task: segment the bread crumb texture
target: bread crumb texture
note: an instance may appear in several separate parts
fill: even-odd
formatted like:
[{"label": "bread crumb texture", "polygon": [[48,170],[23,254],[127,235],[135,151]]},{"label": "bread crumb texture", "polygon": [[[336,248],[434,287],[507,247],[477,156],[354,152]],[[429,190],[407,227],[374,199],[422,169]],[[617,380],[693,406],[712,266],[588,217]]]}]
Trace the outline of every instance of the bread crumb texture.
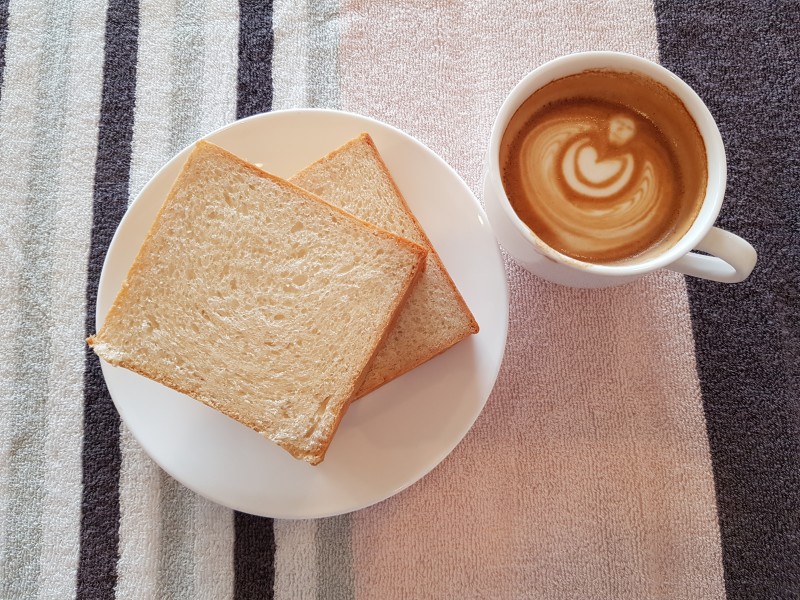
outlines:
[{"label": "bread crumb texture", "polygon": [[287,183],[258,170],[212,144],[200,142],[192,152],[151,229],[98,335],[90,341],[100,358],[139,373],[189,395],[260,432],[298,458],[313,464],[320,463],[348,404],[424,260],[424,250],[364,224]]},{"label": "bread crumb texture", "polygon": [[444,351],[471,334],[479,332],[478,324],[399,190],[370,136],[364,133],[293,176],[290,181],[331,203],[358,217],[429,249],[426,266],[382,348],[378,353],[357,395],[362,396]]}]

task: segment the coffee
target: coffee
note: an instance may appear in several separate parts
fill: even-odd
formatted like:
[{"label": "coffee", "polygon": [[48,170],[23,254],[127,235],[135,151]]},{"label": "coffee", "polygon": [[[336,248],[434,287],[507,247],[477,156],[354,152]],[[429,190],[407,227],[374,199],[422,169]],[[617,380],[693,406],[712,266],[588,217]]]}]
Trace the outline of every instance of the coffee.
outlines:
[{"label": "coffee", "polygon": [[590,70],[553,81],[530,96],[513,115],[503,135],[499,155],[504,190],[516,213],[539,239],[558,252],[582,261],[598,264],[628,263],[647,259],[670,247],[687,232],[703,204],[708,176],[705,146],[697,126],[680,99],[662,85],[640,74],[602,70]]}]

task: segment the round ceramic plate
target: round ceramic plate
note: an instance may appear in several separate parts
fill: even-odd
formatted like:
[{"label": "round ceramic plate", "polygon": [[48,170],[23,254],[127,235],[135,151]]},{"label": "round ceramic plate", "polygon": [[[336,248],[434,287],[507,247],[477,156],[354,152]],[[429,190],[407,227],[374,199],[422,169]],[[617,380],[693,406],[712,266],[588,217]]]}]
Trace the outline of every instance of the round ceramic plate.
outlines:
[{"label": "round ceramic plate", "polygon": [[[192,399],[127,370],[101,365],[112,398],[123,420],[148,454],[168,473],[190,489],[222,505],[251,514],[281,518],[305,518],[329,516],[356,510],[386,499],[419,480],[445,458],[464,437],[480,413],[495,383],[505,346],[507,330],[508,294],[502,258],[483,210],[466,184],[443,160],[415,139],[386,124],[356,114],[319,110],[289,110],[259,115],[230,124],[205,138],[277,175],[287,177],[364,131],[370,133],[410,207],[422,225],[480,325],[480,332],[353,404],[345,416],[322,464],[314,467],[297,460],[259,434]],[[96,320],[99,329],[147,232],[189,152],[187,148],[165,165],[148,183],[126,213],[110,245],[100,280]]]}]

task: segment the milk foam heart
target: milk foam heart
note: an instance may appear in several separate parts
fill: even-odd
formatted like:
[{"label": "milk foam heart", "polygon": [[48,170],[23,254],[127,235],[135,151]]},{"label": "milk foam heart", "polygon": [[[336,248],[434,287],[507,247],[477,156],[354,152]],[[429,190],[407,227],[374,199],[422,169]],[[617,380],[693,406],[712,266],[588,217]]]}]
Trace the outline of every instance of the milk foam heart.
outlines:
[{"label": "milk foam heart", "polygon": [[561,162],[561,175],[571,191],[595,198],[607,198],[619,193],[626,186],[630,183],[634,168],[634,159],[632,155],[626,154],[618,158],[614,158],[598,161],[598,152],[591,144],[591,138],[583,138],[569,144]]},{"label": "milk foam heart", "polygon": [[633,73],[589,71],[554,81],[536,92],[521,106],[508,125],[500,149],[503,186],[516,213],[542,241],[563,254],[589,262],[604,263],[635,260],[651,254],[668,241],[682,236],[694,219],[703,200],[707,178],[704,144],[695,124],[679,99],[657,83]]}]

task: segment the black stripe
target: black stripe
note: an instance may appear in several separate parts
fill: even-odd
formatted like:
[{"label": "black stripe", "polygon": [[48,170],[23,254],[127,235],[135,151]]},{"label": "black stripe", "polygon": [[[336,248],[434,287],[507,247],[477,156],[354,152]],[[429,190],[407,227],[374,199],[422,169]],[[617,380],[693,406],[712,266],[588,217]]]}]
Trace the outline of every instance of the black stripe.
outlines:
[{"label": "black stripe", "polygon": [[729,598],[784,598],[800,596],[800,309],[800,155],[797,150],[800,130],[800,7],[796,1],[748,2],[659,0],[655,1],[661,61],[695,88],[717,118],[728,152],[729,186],[718,225],[750,240],[759,252],[759,262],[748,282],[731,286],[687,278],[698,365],[716,485],[726,589]]},{"label": "black stripe", "polygon": [[[95,313],[98,284],[104,258],[111,239],[127,207],[134,113],[139,18],[137,2],[129,0],[110,0],[106,19],[105,52],[93,200],[93,212],[86,294],[86,336],[95,333]],[[83,490],[82,496],[79,563],[77,577],[77,598],[114,598],[119,552],[119,481],[121,461],[120,440],[120,420],[105,385],[97,357],[86,347],[84,394]]]},{"label": "black stripe", "polygon": [[5,56],[9,16],[9,0],[0,0],[0,98],[2,98],[2,88],[5,65]]},{"label": "black stripe", "polygon": [[[272,110],[273,97],[272,60],[274,34],[272,21],[273,17],[272,1],[239,0],[240,15],[238,56],[237,119]],[[235,540],[234,545],[234,595],[236,600],[255,599],[270,599],[274,597],[274,569],[275,543],[272,519],[235,512],[234,517]]]},{"label": "black stripe", "polygon": [[275,545],[272,519],[234,512],[235,535],[234,556],[234,597],[238,600],[270,599],[274,597],[274,567]]},{"label": "black stripe", "polygon": [[273,89],[272,74],[272,60],[274,39],[273,28],[273,13],[272,0],[239,0],[240,16],[238,58],[238,74],[237,119],[268,111],[272,108]]}]

